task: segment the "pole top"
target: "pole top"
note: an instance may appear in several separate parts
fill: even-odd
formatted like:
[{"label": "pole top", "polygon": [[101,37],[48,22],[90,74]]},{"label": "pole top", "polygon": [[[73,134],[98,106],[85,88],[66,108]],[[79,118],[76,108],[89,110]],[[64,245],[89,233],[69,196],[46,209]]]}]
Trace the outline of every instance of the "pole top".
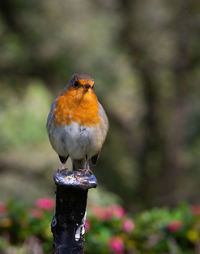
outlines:
[{"label": "pole top", "polygon": [[53,179],[54,177],[55,184],[58,186],[62,186],[68,188],[80,189],[85,190],[92,188],[95,188],[97,185],[97,180],[93,173],[89,170],[82,169],[78,170],[75,171],[66,169],[62,170],[60,170],[58,169],[54,174]]}]

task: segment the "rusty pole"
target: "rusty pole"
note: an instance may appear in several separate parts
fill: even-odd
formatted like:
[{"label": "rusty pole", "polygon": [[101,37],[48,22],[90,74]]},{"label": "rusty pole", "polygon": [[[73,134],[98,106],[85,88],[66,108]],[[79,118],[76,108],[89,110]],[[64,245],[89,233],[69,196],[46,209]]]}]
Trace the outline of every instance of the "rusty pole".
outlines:
[{"label": "rusty pole", "polygon": [[88,189],[97,187],[97,181],[95,176],[90,172],[83,170],[77,171],[73,171],[65,169],[61,171],[56,171],[54,175],[54,179],[56,186],[56,202],[55,213],[51,224],[51,228],[53,235],[53,254],[84,254],[84,241],[85,225],[86,213],[87,197]]}]

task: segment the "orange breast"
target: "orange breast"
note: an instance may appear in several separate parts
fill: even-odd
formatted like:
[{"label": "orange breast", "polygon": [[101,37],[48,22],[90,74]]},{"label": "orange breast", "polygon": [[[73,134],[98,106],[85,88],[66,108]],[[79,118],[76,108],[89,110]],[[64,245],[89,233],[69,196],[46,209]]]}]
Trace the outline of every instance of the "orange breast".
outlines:
[{"label": "orange breast", "polygon": [[100,120],[98,113],[98,103],[96,95],[92,89],[87,90],[82,87],[75,89],[71,87],[60,96],[56,102],[56,106],[54,112],[55,120],[55,124],[60,125],[68,125],[73,121],[77,122],[78,124],[91,127],[96,125],[99,124]]}]

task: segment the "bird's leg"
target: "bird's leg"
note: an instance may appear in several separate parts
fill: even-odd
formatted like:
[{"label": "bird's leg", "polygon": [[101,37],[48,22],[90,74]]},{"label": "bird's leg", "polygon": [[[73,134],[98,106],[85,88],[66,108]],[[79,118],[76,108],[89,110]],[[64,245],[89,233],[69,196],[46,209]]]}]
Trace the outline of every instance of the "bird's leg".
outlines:
[{"label": "bird's leg", "polygon": [[86,168],[85,172],[91,174],[92,174],[92,171],[90,169],[88,157],[86,154]]},{"label": "bird's leg", "polygon": [[60,172],[64,170],[65,170],[65,164],[61,164],[63,165],[58,169]]},{"label": "bird's leg", "polygon": [[65,169],[65,164],[68,158],[68,156],[66,157],[59,156],[60,160],[61,160],[62,166],[58,169],[59,171],[60,172],[65,170],[66,168]]},{"label": "bird's leg", "polygon": [[88,156],[86,154],[86,169],[88,170],[89,169],[89,165]]}]

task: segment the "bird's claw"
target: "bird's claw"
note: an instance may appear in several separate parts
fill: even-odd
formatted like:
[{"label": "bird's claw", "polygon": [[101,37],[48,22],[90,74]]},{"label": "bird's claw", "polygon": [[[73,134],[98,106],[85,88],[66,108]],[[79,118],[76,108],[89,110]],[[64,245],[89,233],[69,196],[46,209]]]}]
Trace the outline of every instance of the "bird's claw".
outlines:
[{"label": "bird's claw", "polygon": [[92,175],[94,173],[88,168],[86,169],[84,169],[84,173],[87,174]]},{"label": "bird's claw", "polygon": [[58,171],[59,173],[63,171],[67,170],[69,169],[64,167],[66,166],[62,165],[62,167],[58,168]]}]

